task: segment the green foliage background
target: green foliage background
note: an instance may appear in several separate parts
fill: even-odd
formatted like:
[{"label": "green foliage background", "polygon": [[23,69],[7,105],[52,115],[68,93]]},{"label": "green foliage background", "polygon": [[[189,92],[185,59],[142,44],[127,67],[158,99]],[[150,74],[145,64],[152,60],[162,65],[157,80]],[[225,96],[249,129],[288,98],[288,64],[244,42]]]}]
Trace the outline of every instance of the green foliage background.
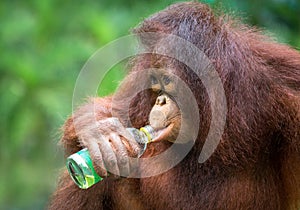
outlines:
[{"label": "green foliage background", "polygon": [[[159,1],[125,0],[110,1],[106,0],[93,1],[89,0],[85,1],[31,0],[24,1],[10,0],[1,0],[0,5],[0,46],[1,50],[0,63],[0,139],[1,143],[0,152],[0,209],[41,209],[45,208],[49,196],[55,187],[57,176],[64,163],[62,152],[57,146],[60,134],[59,128],[72,110],[72,95],[75,82],[79,72],[86,61],[100,47],[117,38],[128,34],[130,29],[139,23],[142,19],[174,2],[170,0]],[[253,0],[233,0],[223,1],[205,0],[215,8],[221,8],[242,18],[244,22],[264,28],[267,32],[271,32],[280,41],[300,49],[300,0],[267,0],[263,1]],[[99,91],[99,95],[105,95],[114,91],[117,83],[124,75],[114,71],[107,76]]]}]

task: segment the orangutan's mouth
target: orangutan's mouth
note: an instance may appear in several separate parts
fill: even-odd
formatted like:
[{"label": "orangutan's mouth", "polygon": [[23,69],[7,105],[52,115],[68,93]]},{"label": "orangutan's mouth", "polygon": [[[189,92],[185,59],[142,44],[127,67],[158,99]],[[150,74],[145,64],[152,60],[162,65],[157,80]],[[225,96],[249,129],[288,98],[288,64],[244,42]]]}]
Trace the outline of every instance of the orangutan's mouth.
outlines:
[{"label": "orangutan's mouth", "polygon": [[153,142],[157,142],[163,140],[164,140],[168,137],[172,130],[174,126],[174,124],[172,123],[166,126],[167,127],[155,129],[155,136],[152,141]]}]

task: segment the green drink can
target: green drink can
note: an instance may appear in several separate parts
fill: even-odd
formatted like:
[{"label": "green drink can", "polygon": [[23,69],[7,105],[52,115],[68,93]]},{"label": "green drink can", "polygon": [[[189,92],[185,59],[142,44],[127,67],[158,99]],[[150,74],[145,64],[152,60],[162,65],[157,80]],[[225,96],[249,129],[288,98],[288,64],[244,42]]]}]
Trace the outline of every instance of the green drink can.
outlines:
[{"label": "green drink can", "polygon": [[82,189],[86,189],[98,182],[102,180],[103,178],[98,175],[94,169],[90,155],[87,149],[88,148],[85,148],[73,154],[67,158],[66,165],[69,173],[73,181]]},{"label": "green drink can", "polygon": [[[86,189],[90,187],[103,179],[103,178],[98,175],[93,167],[91,157],[86,147],[78,152],[71,155],[67,158],[66,165],[69,173],[72,179],[75,183],[77,185],[82,189]],[[140,145],[141,149],[137,157],[140,157],[146,149],[149,142],[153,139],[155,134],[154,130],[151,126],[147,125],[147,126],[140,128],[139,130],[135,128],[126,128],[128,132],[132,135],[138,144]]]}]

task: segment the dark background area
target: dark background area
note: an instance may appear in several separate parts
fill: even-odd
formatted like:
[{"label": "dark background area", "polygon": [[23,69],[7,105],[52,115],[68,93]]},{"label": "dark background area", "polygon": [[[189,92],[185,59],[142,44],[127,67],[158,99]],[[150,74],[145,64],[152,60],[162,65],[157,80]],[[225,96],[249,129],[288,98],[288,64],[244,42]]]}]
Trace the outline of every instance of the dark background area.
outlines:
[{"label": "dark background area", "polygon": [[[62,151],[57,145],[60,135],[60,128],[66,118],[72,111],[72,95],[77,76],[87,60],[97,49],[121,36],[128,35],[130,30],[146,17],[153,13],[162,9],[176,1],[166,0],[161,1],[121,0],[82,1],[34,0],[21,1],[9,0],[1,0],[0,5],[0,46],[1,50],[0,63],[0,139],[1,143],[0,152],[0,209],[10,210],[19,209],[44,209],[50,194],[55,189],[58,174],[64,165]],[[221,1],[207,0],[206,2],[219,10],[221,8],[227,12],[241,18],[243,22],[260,27],[279,41],[300,49],[300,0],[267,0],[263,1],[255,0],[235,0]],[[99,95],[106,95],[112,92],[123,75],[114,72],[108,76],[99,90]]]}]

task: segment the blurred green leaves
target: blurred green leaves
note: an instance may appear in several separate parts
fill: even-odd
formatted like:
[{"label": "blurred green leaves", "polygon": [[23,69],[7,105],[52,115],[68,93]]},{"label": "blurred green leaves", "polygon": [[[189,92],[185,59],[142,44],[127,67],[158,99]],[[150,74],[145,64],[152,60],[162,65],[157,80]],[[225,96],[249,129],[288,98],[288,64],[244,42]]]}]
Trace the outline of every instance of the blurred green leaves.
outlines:
[{"label": "blurred green leaves", "polygon": [[[43,209],[51,192],[55,188],[56,180],[59,170],[64,164],[62,153],[56,145],[60,136],[59,128],[72,110],[72,94],[77,75],[89,57],[100,47],[117,38],[128,34],[130,29],[139,23],[142,19],[174,2],[170,0],[159,1],[121,0],[109,1],[105,0],[99,1],[86,1],[30,0],[26,1],[4,0],[0,2],[0,52],[0,138],[1,143],[0,152],[0,209]],[[296,0],[286,0],[246,1],[229,0],[225,2],[220,0],[206,0],[213,6],[217,8],[221,7],[229,11],[236,11],[238,16],[247,17],[244,21],[262,27],[274,33],[279,40],[290,44],[299,49],[300,45],[300,3]],[[98,90],[100,96],[112,93],[125,73],[121,71],[123,64],[118,64],[110,71]]]}]

